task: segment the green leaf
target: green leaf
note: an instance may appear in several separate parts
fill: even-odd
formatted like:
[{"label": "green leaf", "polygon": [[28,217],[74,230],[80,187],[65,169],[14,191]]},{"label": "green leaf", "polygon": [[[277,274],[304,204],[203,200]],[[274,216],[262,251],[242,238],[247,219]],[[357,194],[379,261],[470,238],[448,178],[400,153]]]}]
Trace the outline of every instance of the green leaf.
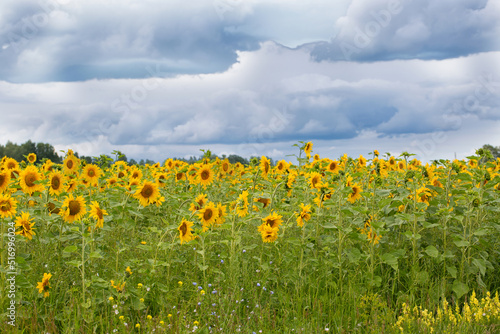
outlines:
[{"label": "green leaf", "polygon": [[449,273],[452,278],[456,278],[457,276],[457,269],[453,266],[447,266],[446,268],[448,273]]},{"label": "green leaf", "polygon": [[361,251],[357,248],[349,248],[351,249],[347,249],[346,252],[348,259],[350,263],[358,263],[358,262],[361,258]]},{"label": "green leaf", "polygon": [[72,246],[68,246],[62,251],[68,253],[72,253],[76,251],[77,251],[78,247],[77,249],[77,246],[73,245]]},{"label": "green leaf", "polygon": [[432,246],[428,246],[425,250],[426,253],[431,257],[435,258],[437,257],[439,253],[437,249],[435,248],[437,247]]},{"label": "green leaf", "polygon": [[455,280],[452,287],[453,293],[454,291],[458,299],[459,299],[469,291],[469,287],[464,283],[461,282],[457,280]]},{"label": "green leaf", "polygon": [[97,251],[93,252],[92,251],[89,255],[89,258],[103,258],[101,254]]},{"label": "green leaf", "polygon": [[322,225],[323,228],[328,229],[335,229],[338,227],[333,223],[330,223]]},{"label": "green leaf", "polygon": [[484,262],[484,260],[480,259],[473,258],[472,263],[477,267],[478,267],[482,275],[484,276],[486,271],[486,266]]},{"label": "green leaf", "polygon": [[390,253],[386,253],[381,256],[382,261],[387,264],[391,266],[394,270],[397,270],[398,268],[398,259],[394,254]]},{"label": "green leaf", "polygon": [[210,267],[207,265],[203,265],[199,263],[198,262],[198,266],[200,270],[204,271],[208,269]]},{"label": "green leaf", "polygon": [[454,242],[457,247],[464,247],[469,246],[469,242],[464,240],[455,240]]},{"label": "green leaf", "polygon": [[474,232],[474,235],[479,236],[483,236],[488,234],[489,232],[488,230],[483,228],[484,229],[480,229]]},{"label": "green leaf", "polygon": [[67,264],[78,268],[81,264],[82,263],[78,260],[71,260],[73,261],[68,261],[66,262]]}]

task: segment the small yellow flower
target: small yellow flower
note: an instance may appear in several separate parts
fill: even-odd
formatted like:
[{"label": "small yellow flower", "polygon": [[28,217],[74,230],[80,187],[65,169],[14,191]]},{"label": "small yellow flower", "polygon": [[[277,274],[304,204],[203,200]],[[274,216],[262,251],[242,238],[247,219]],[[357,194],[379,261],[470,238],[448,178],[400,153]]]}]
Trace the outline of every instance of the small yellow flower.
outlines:
[{"label": "small yellow flower", "polygon": [[141,244],[146,245],[148,243],[145,241],[141,241]]},{"label": "small yellow flower", "polygon": [[141,327],[139,323],[138,322],[135,326],[135,328],[140,328]]},{"label": "small yellow flower", "polygon": [[115,299],[111,296],[107,299],[109,299],[109,301],[113,301]]},{"label": "small yellow flower", "polygon": [[148,320],[151,320],[152,318],[151,314],[150,316],[149,314],[147,317]]},{"label": "small yellow flower", "polygon": [[126,268],[126,272],[130,275],[132,275],[133,272],[132,272],[130,267],[129,266]]},{"label": "small yellow flower", "polygon": [[159,322],[161,324],[159,325],[164,325],[164,321],[163,320]]},{"label": "small yellow flower", "polygon": [[142,298],[140,298],[140,302],[142,302],[143,304],[144,300],[143,298]]},{"label": "small yellow flower", "polygon": [[201,290],[200,293],[201,295],[205,295],[205,291],[203,290]]},{"label": "small yellow flower", "polygon": [[197,325],[198,327],[199,323],[198,321],[194,321],[193,323],[196,327]]},{"label": "small yellow flower", "polygon": [[171,318],[172,316],[172,314],[168,314],[168,316],[166,317]]},{"label": "small yellow flower", "polygon": [[119,316],[119,320],[124,320],[124,316],[122,315],[123,316]]},{"label": "small yellow flower", "polygon": [[143,284],[142,283],[138,283],[138,286],[137,286],[139,289],[143,287]]},{"label": "small yellow flower", "polygon": [[179,286],[182,286],[183,282],[182,281],[178,281]]}]

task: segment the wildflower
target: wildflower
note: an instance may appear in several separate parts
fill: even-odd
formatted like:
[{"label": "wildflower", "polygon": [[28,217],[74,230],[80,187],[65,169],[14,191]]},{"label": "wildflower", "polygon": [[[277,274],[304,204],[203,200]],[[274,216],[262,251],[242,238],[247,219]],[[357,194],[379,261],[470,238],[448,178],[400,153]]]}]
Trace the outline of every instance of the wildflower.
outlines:
[{"label": "wildflower", "polygon": [[120,283],[122,284],[118,283],[116,285],[114,280],[109,281],[111,282],[112,287],[116,289],[116,291],[120,293],[123,292],[126,282]]},{"label": "wildflower", "polygon": [[143,286],[143,284],[142,283],[138,283],[138,287],[140,290]]},{"label": "wildflower", "polygon": [[130,266],[127,266],[126,271],[125,269],[127,276],[128,276],[132,275],[133,271],[132,273]]},{"label": "wildflower", "polygon": [[183,285],[183,282],[182,281],[178,281],[178,285],[181,286]]},{"label": "wildflower", "polygon": [[111,295],[108,299],[109,301],[113,301],[114,299]]}]

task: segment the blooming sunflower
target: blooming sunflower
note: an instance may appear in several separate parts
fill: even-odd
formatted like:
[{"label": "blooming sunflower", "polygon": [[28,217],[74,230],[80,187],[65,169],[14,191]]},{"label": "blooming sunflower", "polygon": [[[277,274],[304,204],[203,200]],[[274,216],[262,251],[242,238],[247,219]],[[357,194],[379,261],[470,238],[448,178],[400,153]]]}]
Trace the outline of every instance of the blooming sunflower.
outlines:
[{"label": "blooming sunflower", "polygon": [[90,185],[95,186],[98,184],[99,179],[102,174],[102,170],[97,166],[93,164],[87,164],[84,168],[82,172],[82,176]]},{"label": "blooming sunflower", "polygon": [[43,165],[43,167],[42,167],[44,172],[51,172],[53,169],[54,163],[49,159],[47,159]]},{"label": "blooming sunflower", "polygon": [[327,169],[329,171],[336,174],[340,171],[340,165],[338,161],[336,160],[332,161],[331,161],[328,166]]},{"label": "blooming sunflower", "polygon": [[37,287],[36,287],[39,291],[39,293],[43,293],[44,294],[44,298],[49,296],[49,293],[50,285],[49,281],[52,276],[52,274],[48,273],[44,273],[42,280],[42,282],[37,282]]},{"label": "blooming sunflower", "polygon": [[361,187],[355,183],[351,185],[352,191],[349,195],[348,197],[348,201],[352,203],[354,203],[356,200],[361,198],[361,192],[363,191]]},{"label": "blooming sunflower", "polygon": [[36,154],[35,153],[31,153],[29,154],[28,154],[27,158],[28,162],[32,164],[36,162],[37,158]]},{"label": "blooming sunflower", "polygon": [[313,172],[309,174],[310,180],[310,185],[311,189],[317,189],[321,188],[322,184],[321,178],[322,180],[322,176],[320,173],[316,172]]},{"label": "blooming sunflower", "polygon": [[167,185],[168,174],[164,172],[160,172],[156,174],[155,177],[156,182],[161,189]]},{"label": "blooming sunflower", "polygon": [[195,237],[192,233],[193,229],[191,227],[194,223],[183,219],[181,223],[178,228],[180,240],[181,245],[184,242],[188,242],[194,239]]},{"label": "blooming sunflower", "polygon": [[132,179],[138,179],[138,180],[142,179],[143,174],[141,170],[139,168],[135,167],[134,167],[130,170],[129,177]]},{"label": "blooming sunflower", "polygon": [[20,174],[20,185],[24,193],[31,195],[37,191],[43,191],[44,187],[38,183],[42,178],[42,176],[38,170],[35,166],[27,166]]},{"label": "blooming sunflower", "polygon": [[219,212],[214,203],[210,202],[209,202],[200,210],[199,211],[198,216],[202,223],[203,227],[203,232],[205,232],[208,228],[211,225],[216,221]]},{"label": "blooming sunflower", "polygon": [[366,160],[367,162],[366,158],[365,158],[361,155],[360,154],[358,161],[358,166],[361,167],[366,167]]},{"label": "blooming sunflower", "polygon": [[204,164],[198,169],[197,173],[198,179],[198,183],[204,186],[205,187],[213,182],[213,172],[208,164]]},{"label": "blooming sunflower", "polygon": [[311,142],[307,142],[304,147],[304,151],[308,159],[312,158],[311,157],[311,154],[313,146],[313,143]]},{"label": "blooming sunflower", "polygon": [[217,218],[215,222],[215,224],[222,224],[225,222],[226,210],[226,205],[222,205],[222,203],[218,203],[217,208],[218,213]]},{"label": "blooming sunflower", "polygon": [[11,170],[15,170],[19,169],[19,165],[17,161],[15,159],[11,158],[7,158],[6,160],[5,158],[4,164],[3,164],[6,169]]},{"label": "blooming sunflower", "polygon": [[268,216],[262,219],[263,223],[258,227],[258,229],[261,233],[263,229],[267,226],[278,229],[282,222],[282,216],[277,214],[275,211]]},{"label": "blooming sunflower", "polygon": [[277,239],[278,235],[278,228],[273,228],[267,225],[263,225],[261,229],[259,226],[259,231],[261,234],[261,235],[263,242],[269,243],[273,242]]},{"label": "blooming sunflower", "polygon": [[222,174],[226,174],[229,173],[230,169],[230,164],[228,160],[229,159],[226,159],[222,161],[220,168],[220,170]]},{"label": "blooming sunflower", "polygon": [[421,187],[423,188],[417,189],[417,201],[419,202],[426,203],[428,206],[429,204],[429,200],[431,199],[432,195],[429,189],[424,187]]},{"label": "blooming sunflower", "polygon": [[81,219],[86,212],[86,207],[85,202],[83,196],[79,196],[75,198],[71,193],[65,199],[62,206],[63,210],[61,210],[61,214],[63,217],[63,219],[69,223],[73,223],[75,220],[77,221]]},{"label": "blooming sunflower", "polygon": [[236,209],[237,213],[239,217],[245,217],[248,213],[248,191],[244,191],[239,195],[238,200],[238,205]]},{"label": "blooming sunflower", "polygon": [[375,157],[378,157],[379,155],[379,151],[378,150],[374,150],[373,152]]},{"label": "blooming sunflower", "polygon": [[69,154],[65,159],[63,162],[64,169],[64,173],[67,174],[72,174],[76,172],[80,163],[80,160],[72,154]]},{"label": "blooming sunflower", "polygon": [[0,194],[4,192],[8,187],[10,183],[11,178],[10,176],[10,172],[8,171],[0,171]]},{"label": "blooming sunflower", "polygon": [[305,205],[302,203],[300,204],[301,212],[299,213],[297,213],[297,225],[301,227],[305,224],[303,223],[306,222],[311,218],[311,206],[309,205]]},{"label": "blooming sunflower", "polygon": [[136,198],[140,201],[141,205],[145,207],[156,202],[160,196],[160,193],[157,184],[149,181],[144,181],[138,188],[135,193],[134,196]]},{"label": "blooming sunflower", "polygon": [[271,168],[270,160],[265,156],[262,156],[260,160],[260,169],[264,178],[267,178],[267,176]]},{"label": "blooming sunflower", "polygon": [[68,181],[68,182],[66,191],[70,193],[74,191],[80,184],[80,183],[77,178],[73,178]]},{"label": "blooming sunflower", "polygon": [[202,209],[206,203],[207,201],[207,195],[205,194],[199,194],[195,199],[194,203],[191,203],[189,211],[195,212]]},{"label": "blooming sunflower", "polygon": [[289,164],[284,160],[281,160],[277,162],[275,169],[279,174],[281,174],[285,173],[288,168],[289,168]]},{"label": "blooming sunflower", "polygon": [[92,201],[90,206],[90,210],[89,215],[96,220],[96,228],[101,228],[103,227],[104,217],[106,215],[108,215],[107,211],[100,208],[99,203],[96,201]]},{"label": "blooming sunflower", "polygon": [[263,204],[262,208],[266,208],[271,202],[271,199],[267,198],[264,198],[260,197],[258,198],[254,198],[254,202],[262,203]]},{"label": "blooming sunflower", "polygon": [[32,236],[35,235],[33,225],[34,227],[35,222],[32,222],[33,218],[30,218],[30,214],[25,212],[23,212],[20,216],[16,218],[16,222],[15,226],[21,228],[20,230],[15,233],[21,235],[31,240],[32,240]]},{"label": "blooming sunflower", "polygon": [[0,217],[4,218],[8,217],[12,217],[16,213],[17,201],[9,195],[4,195],[0,194]]},{"label": "blooming sunflower", "polygon": [[58,171],[55,171],[50,174],[48,178],[49,180],[49,193],[52,195],[59,195],[64,189],[64,185],[65,179],[63,175],[63,174]]}]

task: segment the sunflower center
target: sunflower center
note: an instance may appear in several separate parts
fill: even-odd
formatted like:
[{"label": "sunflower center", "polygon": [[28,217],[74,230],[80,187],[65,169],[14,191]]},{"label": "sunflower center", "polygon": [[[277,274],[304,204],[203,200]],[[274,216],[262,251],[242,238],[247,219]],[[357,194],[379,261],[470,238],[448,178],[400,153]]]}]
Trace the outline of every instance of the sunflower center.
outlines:
[{"label": "sunflower center", "polygon": [[229,169],[229,165],[225,163],[224,165],[223,163],[223,170],[226,171]]},{"label": "sunflower center", "polygon": [[148,198],[152,196],[153,194],[153,188],[151,186],[147,185],[145,185],[141,191],[141,194],[144,198]]},{"label": "sunflower center", "polygon": [[210,176],[210,172],[207,170],[203,170],[201,174],[201,178],[204,180],[208,180]]},{"label": "sunflower center", "polygon": [[0,207],[3,212],[6,212],[10,210],[11,208],[11,206],[9,202],[7,201],[5,201],[0,203]]},{"label": "sunflower center", "polygon": [[266,161],[264,164],[265,173],[268,173],[270,167],[268,162]]},{"label": "sunflower center", "polygon": [[35,183],[34,183],[37,179],[35,175],[33,174],[28,174],[25,178],[26,185],[29,187],[31,187],[35,186]]},{"label": "sunflower center", "polygon": [[72,169],[74,165],[73,161],[72,160],[68,160],[66,164],[66,165],[68,169]]},{"label": "sunflower center", "polygon": [[179,229],[181,232],[184,237],[187,233],[187,227],[186,223],[183,223],[179,228]]},{"label": "sunflower center", "polygon": [[94,177],[96,174],[94,170],[92,169],[88,171],[88,176],[90,177]]},{"label": "sunflower center", "polygon": [[101,209],[99,208],[96,209],[96,214],[100,221],[101,220],[103,219],[103,213]]},{"label": "sunflower center", "polygon": [[71,200],[68,205],[68,206],[70,213],[71,216],[77,215],[80,211],[80,204],[79,202],[75,200]]},{"label": "sunflower center", "polygon": [[211,209],[207,209],[207,211],[206,209],[203,215],[204,220],[207,221],[211,219],[213,215],[213,213]]},{"label": "sunflower center", "polygon": [[6,177],[5,174],[0,174],[0,187],[3,186],[6,181]]},{"label": "sunflower center", "polygon": [[14,169],[16,167],[15,163],[11,162],[10,161],[7,165],[7,169]]},{"label": "sunflower center", "polygon": [[125,175],[121,170],[118,174],[118,178],[123,178]]},{"label": "sunflower center", "polygon": [[60,188],[60,179],[57,177],[53,177],[51,181],[51,185],[52,189],[56,190]]},{"label": "sunflower center", "polygon": [[176,175],[176,179],[179,180],[181,180],[183,176],[183,173],[177,173]]},{"label": "sunflower center", "polygon": [[270,220],[266,220],[268,221],[266,222],[268,226],[271,226],[269,227],[273,228],[276,222],[276,220],[274,219],[268,219]]}]

